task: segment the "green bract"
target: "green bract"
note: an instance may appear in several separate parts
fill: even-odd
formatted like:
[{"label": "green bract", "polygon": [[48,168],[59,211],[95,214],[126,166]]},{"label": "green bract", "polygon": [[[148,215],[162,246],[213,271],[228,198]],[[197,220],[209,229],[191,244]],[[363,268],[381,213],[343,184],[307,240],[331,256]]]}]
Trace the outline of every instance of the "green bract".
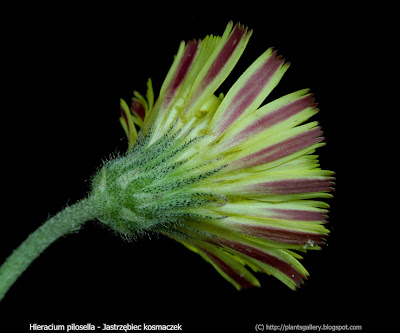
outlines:
[{"label": "green bract", "polygon": [[219,206],[227,202],[223,195],[213,193],[209,191],[197,191],[195,185],[221,170],[224,166],[216,166],[210,161],[201,161],[197,166],[191,163],[198,150],[197,143],[201,138],[186,140],[187,134],[172,128],[153,145],[148,146],[150,135],[138,140],[133,148],[127,152],[125,156],[107,162],[92,180],[92,196],[103,208],[103,214],[99,214],[98,219],[125,236],[133,235],[143,231],[154,231],[159,232],[171,229],[172,225],[189,220],[216,218],[221,216],[203,208]]}]

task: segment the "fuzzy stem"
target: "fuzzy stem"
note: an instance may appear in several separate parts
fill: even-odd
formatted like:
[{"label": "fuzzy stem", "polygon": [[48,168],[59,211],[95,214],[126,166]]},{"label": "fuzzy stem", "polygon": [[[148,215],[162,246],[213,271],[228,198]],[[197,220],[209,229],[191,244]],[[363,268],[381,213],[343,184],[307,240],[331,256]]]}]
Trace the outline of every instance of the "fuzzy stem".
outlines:
[{"label": "fuzzy stem", "polygon": [[28,237],[5,261],[0,268],[0,302],[11,286],[36,258],[51,244],[57,239],[79,229],[84,223],[95,218],[97,210],[91,199],[87,198],[65,208],[47,221],[31,234]]}]

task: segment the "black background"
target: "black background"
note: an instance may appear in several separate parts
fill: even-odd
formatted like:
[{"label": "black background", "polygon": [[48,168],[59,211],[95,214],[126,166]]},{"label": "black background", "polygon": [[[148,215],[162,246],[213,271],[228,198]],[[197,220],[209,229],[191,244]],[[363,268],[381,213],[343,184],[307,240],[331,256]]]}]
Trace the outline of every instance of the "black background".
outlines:
[{"label": "black background", "polygon": [[177,5],[164,9],[154,4],[148,7],[120,7],[115,15],[107,9],[85,11],[81,8],[35,8],[35,15],[26,8],[16,14],[4,31],[3,50],[3,79],[8,84],[3,93],[8,103],[2,112],[2,141],[3,187],[0,256],[2,260],[49,216],[86,195],[91,176],[112,151],[125,151],[126,141],[119,123],[119,98],[130,99],[133,89],[145,94],[147,77],[151,77],[157,94],[181,41],[212,34],[221,35],[228,20],[239,21],[255,30],[242,58],[220,91],[226,91],[235,80],[263,51],[272,46],[291,63],[290,69],[267,101],[302,88],[311,88],[322,111],[314,118],[320,121],[328,144],[319,151],[322,168],[336,171],[336,189],[331,204],[328,245],[321,251],[308,253],[303,262],[310,274],[308,281],[295,293],[274,278],[258,275],[263,287],[238,292],[202,259],[179,244],[163,237],[143,238],[129,244],[95,222],[88,222],[80,232],[58,240],[20,277],[0,305],[0,329],[7,326],[10,332],[29,331],[29,323],[48,324],[120,324],[131,323],[169,324],[182,323],[184,331],[254,332],[255,324],[299,324],[362,325],[366,332],[377,319],[375,314],[373,256],[367,247],[367,233],[373,218],[358,201],[364,180],[357,167],[365,161],[366,144],[363,138],[363,109],[356,103],[364,97],[358,89],[359,68],[364,56],[361,45],[369,25],[356,18],[363,15],[356,11],[351,13],[327,6],[293,8],[285,5],[245,8],[246,3],[234,8],[183,8]]}]

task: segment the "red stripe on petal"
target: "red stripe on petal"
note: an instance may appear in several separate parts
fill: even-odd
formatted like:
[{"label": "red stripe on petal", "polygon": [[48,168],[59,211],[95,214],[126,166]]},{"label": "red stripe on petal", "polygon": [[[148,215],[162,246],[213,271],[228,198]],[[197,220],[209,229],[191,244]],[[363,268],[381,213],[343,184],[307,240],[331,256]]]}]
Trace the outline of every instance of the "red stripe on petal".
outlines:
[{"label": "red stripe on petal", "polygon": [[289,220],[294,221],[315,221],[326,222],[326,214],[323,212],[314,211],[300,210],[296,210],[274,209],[270,209],[267,211],[270,211],[274,213],[274,217],[276,218]]},{"label": "red stripe on petal", "polygon": [[145,108],[143,104],[138,100],[136,98],[132,98],[131,106],[130,110],[131,108],[132,113],[134,113],[138,115],[143,121],[145,117]]},{"label": "red stripe on petal", "polygon": [[261,150],[237,160],[232,163],[231,167],[235,169],[239,169],[246,168],[262,164],[268,163],[292,154],[298,151],[306,148],[312,145],[320,142],[325,139],[321,136],[322,132],[320,131],[320,127],[316,127],[316,128],[294,136],[290,138]]},{"label": "red stripe on petal", "polygon": [[316,245],[320,245],[324,244],[323,235],[314,233],[304,232],[285,229],[275,228],[267,226],[259,225],[240,225],[239,227],[240,231],[246,234],[254,237],[267,239],[273,241],[290,244],[299,245],[311,244]]},{"label": "red stripe on petal", "polygon": [[253,286],[254,285],[239,274],[230,266],[225,262],[218,257],[211,253],[207,251],[203,250],[208,258],[230,278],[234,281],[240,285],[240,287],[245,289],[249,288]]},{"label": "red stripe on petal", "polygon": [[237,144],[254,135],[278,123],[286,120],[298,113],[310,107],[314,107],[318,104],[312,102],[315,100],[309,95],[304,97],[286,105],[281,107],[274,111],[269,113],[257,120],[230,139],[227,145]]},{"label": "red stripe on petal", "polygon": [[299,179],[287,179],[270,182],[261,183],[250,185],[251,189],[257,192],[261,192],[277,194],[282,194],[280,195],[289,194],[312,193],[315,192],[328,192],[332,191],[332,184],[333,186],[332,178],[301,178]]},{"label": "red stripe on petal", "polygon": [[246,83],[240,90],[227,108],[227,112],[225,113],[223,121],[220,128],[218,129],[218,133],[222,133],[224,131],[244,112],[259,95],[278,69],[279,69],[284,62],[281,57],[275,58],[277,52],[275,51],[261,67],[250,77]]},{"label": "red stripe on petal", "polygon": [[239,44],[240,40],[244,37],[248,29],[237,24],[220,52],[214,61],[206,75],[202,83],[202,89],[212,82],[214,78],[218,75],[223,68],[226,63],[230,58]]},{"label": "red stripe on petal", "polygon": [[164,103],[164,107],[168,106],[175,94],[177,89],[178,89],[186,77],[192,65],[197,53],[198,49],[198,42],[195,40],[188,42],[181,60],[171,81],[166,92]]},{"label": "red stripe on petal", "polygon": [[294,281],[298,287],[305,277],[302,273],[298,271],[291,265],[285,261],[266,252],[254,247],[249,245],[222,239],[219,239],[219,243],[223,245],[241,253],[259,261],[272,267],[278,270],[287,276]]}]

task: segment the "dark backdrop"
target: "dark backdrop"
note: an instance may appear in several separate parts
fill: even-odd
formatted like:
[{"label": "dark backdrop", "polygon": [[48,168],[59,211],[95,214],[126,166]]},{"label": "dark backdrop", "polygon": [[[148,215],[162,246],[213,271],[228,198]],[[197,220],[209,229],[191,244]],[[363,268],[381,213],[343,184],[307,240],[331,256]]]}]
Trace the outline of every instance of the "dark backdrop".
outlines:
[{"label": "dark backdrop", "polygon": [[304,88],[311,88],[322,112],[316,116],[324,131],[327,145],[319,150],[322,167],[336,172],[337,184],[331,204],[328,245],[321,251],[308,253],[302,262],[311,274],[304,286],[294,292],[272,277],[258,275],[263,287],[238,292],[205,261],[179,244],[163,237],[143,238],[131,243],[122,240],[95,222],[88,222],[80,232],[58,240],[23,274],[0,305],[1,325],[17,332],[29,331],[29,323],[48,324],[120,324],[131,323],[170,324],[181,323],[185,331],[253,332],[256,324],[299,324],[362,325],[366,331],[373,319],[367,312],[372,309],[373,276],[365,260],[365,232],[370,222],[357,201],[357,193],[363,180],[357,170],[364,159],[361,129],[363,116],[355,101],[361,97],[357,89],[357,63],[364,57],[358,46],[363,36],[363,22],[353,21],[353,15],[324,5],[320,8],[256,7],[246,10],[244,4],[237,8],[160,8],[155,5],[148,8],[119,7],[116,15],[104,11],[73,9],[50,9],[50,14],[31,15],[29,9],[17,15],[4,32],[4,69],[7,85],[4,96],[10,103],[3,111],[3,186],[0,258],[4,258],[49,216],[86,195],[91,175],[110,153],[125,150],[126,142],[119,124],[119,98],[130,99],[133,90],[145,93],[147,78],[151,76],[156,95],[181,41],[212,34],[221,35],[228,20],[239,21],[255,31],[237,67],[220,90],[225,92],[240,74],[269,46],[276,48],[292,65],[268,100]]}]

